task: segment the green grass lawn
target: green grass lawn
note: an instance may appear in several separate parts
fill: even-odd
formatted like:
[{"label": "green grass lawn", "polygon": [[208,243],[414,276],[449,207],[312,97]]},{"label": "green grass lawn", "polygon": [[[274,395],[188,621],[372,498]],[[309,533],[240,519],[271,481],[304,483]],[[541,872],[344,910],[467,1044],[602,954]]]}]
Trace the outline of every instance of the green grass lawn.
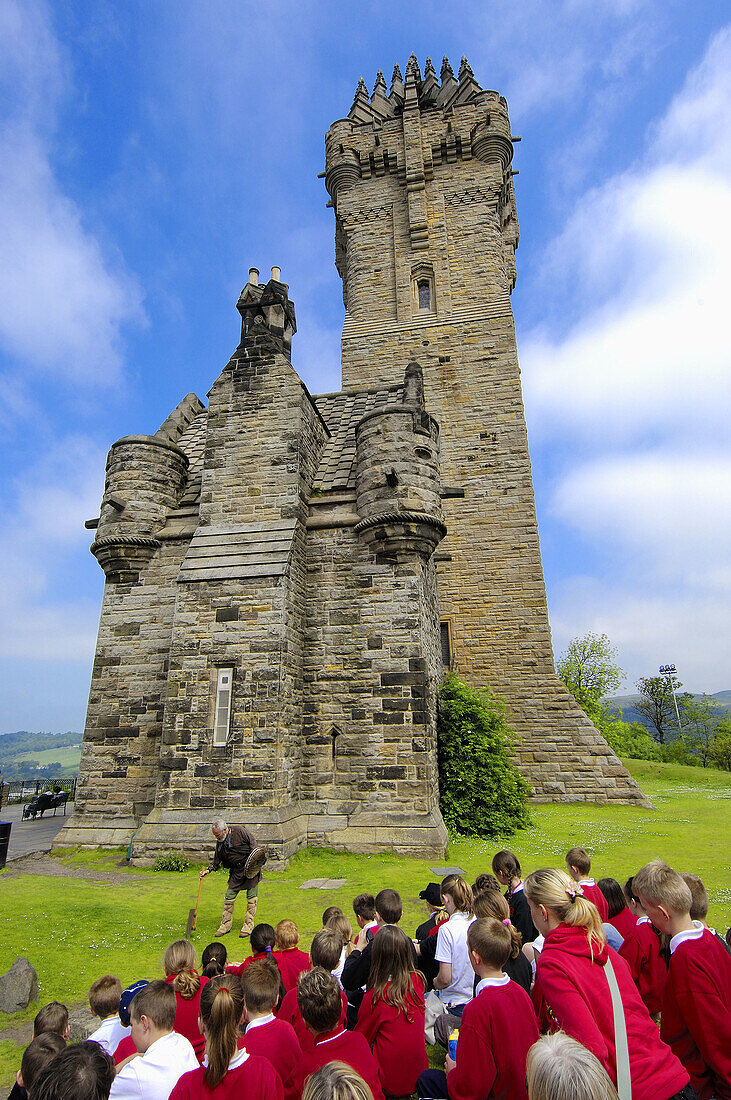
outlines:
[{"label": "green grass lawn", "polygon": [[[6,971],[18,955],[27,956],[39,972],[39,1005],[56,998],[72,1005],[85,1000],[91,981],[105,972],[117,974],[125,985],[139,978],[161,976],[161,958],[168,943],[184,935],[189,908],[194,906],[199,882],[196,869],[180,874],[131,869],[131,883],[115,885],[66,877],[12,876],[0,872],[0,974]],[[731,832],[731,773],[631,760],[630,769],[657,808],[655,812],[631,808],[584,805],[537,806],[532,810],[533,826],[509,841],[456,840],[450,844],[445,862],[463,867],[471,881],[478,872],[490,869],[491,855],[503,845],[515,849],[526,872],[540,866],[561,864],[566,849],[579,843],[591,850],[596,876],[611,875],[622,881],[652,857],[661,856],[680,870],[693,870],[704,878],[711,900],[710,922],[723,932],[731,922],[731,881],[728,837]],[[359,856],[311,849],[298,854],[285,872],[264,875],[257,919],[274,923],[287,915],[297,922],[305,948],[320,926],[324,907],[336,903],[350,916],[352,896],[364,889],[375,893],[385,885],[399,890],[404,900],[404,927],[410,934],[425,914],[417,893],[436,876],[429,868],[429,861],[396,857],[390,854]],[[204,879],[197,930],[192,939],[199,953],[212,938],[218,923],[226,879],[222,873]],[[0,1018],[0,1084],[9,1083],[18,1065],[19,1052],[14,1043],[3,1042],[2,1027],[33,1019],[38,1004],[23,1012]],[[63,865],[119,871],[125,852],[121,850],[59,855]],[[298,888],[307,878],[346,878],[343,888],[329,892]],[[248,942],[236,938],[237,924],[224,941],[234,961],[248,953]],[[235,915],[242,921],[246,904],[240,901]]]}]

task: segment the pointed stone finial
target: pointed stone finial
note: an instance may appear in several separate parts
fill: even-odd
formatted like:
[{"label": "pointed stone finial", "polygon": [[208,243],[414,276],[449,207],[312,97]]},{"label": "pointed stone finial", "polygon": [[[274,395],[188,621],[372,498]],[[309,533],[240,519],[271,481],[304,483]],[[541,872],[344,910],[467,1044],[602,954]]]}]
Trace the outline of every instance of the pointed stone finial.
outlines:
[{"label": "pointed stone finial", "polygon": [[459,79],[460,83],[469,77],[474,78],[474,75],[465,55],[463,55],[461,61],[459,73]]},{"label": "pointed stone finial", "polygon": [[448,57],[444,54],[441,70],[441,80],[444,81],[445,79],[450,77],[454,80],[454,74],[450,63]]},{"label": "pointed stone finial", "polygon": [[424,75],[425,79],[430,76],[436,77],[436,74],[431,58],[427,56]]},{"label": "pointed stone finial", "polygon": [[417,58],[416,57],[415,53],[412,52],[407,63],[406,70],[406,77],[407,81],[411,78],[418,82],[421,80],[421,76]]},{"label": "pointed stone finial", "polygon": [[370,110],[370,102],[367,87],[364,78],[361,76],[359,80],[354,100],[350,110],[348,117],[358,122],[364,122],[372,119],[372,114]]},{"label": "pointed stone finial", "polygon": [[379,118],[384,119],[393,115],[393,111],[389,102],[386,84],[382,71],[379,68],[370,102],[371,109]]},{"label": "pointed stone finial", "polygon": [[376,80],[374,86],[374,93],[380,86],[385,94],[387,85],[386,84],[385,79],[383,73],[381,69],[378,69]]},{"label": "pointed stone finial", "polygon": [[401,84],[403,83],[403,79],[399,65],[397,62],[394,66],[393,72],[391,80],[391,86],[397,83]]},{"label": "pointed stone finial", "polygon": [[423,81],[419,90],[419,99],[421,107],[431,107],[435,105],[440,88],[431,59],[427,57]]}]

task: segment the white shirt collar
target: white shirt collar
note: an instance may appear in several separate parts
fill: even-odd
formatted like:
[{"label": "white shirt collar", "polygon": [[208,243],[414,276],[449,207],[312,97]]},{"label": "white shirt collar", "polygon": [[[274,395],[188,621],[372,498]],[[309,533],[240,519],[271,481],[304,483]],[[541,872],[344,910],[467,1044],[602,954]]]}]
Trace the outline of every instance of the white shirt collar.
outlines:
[{"label": "white shirt collar", "polygon": [[273,1011],[265,1016],[259,1017],[249,1021],[247,1024],[247,1032],[252,1029],[258,1027],[263,1026],[276,1020]]},{"label": "white shirt collar", "polygon": [[509,983],[510,979],[507,974],[503,974],[500,978],[486,978],[481,980],[477,985],[475,995],[479,995],[483,989],[490,987],[503,987]]},{"label": "white shirt collar", "polygon": [[343,1028],[336,1034],[331,1036],[326,1039],[320,1040],[316,1040],[315,1043],[316,1046],[324,1045],[338,1038],[345,1033],[345,1029]]},{"label": "white shirt collar", "polygon": [[696,940],[701,938],[704,930],[704,926],[702,922],[698,920],[693,920],[693,928],[682,931],[671,938],[669,945],[671,956],[679,946],[683,943],[690,940]]},{"label": "white shirt collar", "polygon": [[[246,1060],[250,1057],[249,1052],[244,1049],[246,1048],[241,1048],[233,1056],[229,1063],[229,1071],[236,1068],[245,1063]],[[208,1066],[207,1055],[203,1060],[202,1064],[204,1068]]]},{"label": "white shirt collar", "polygon": [[524,886],[522,881],[518,881],[520,882],[512,889],[511,894],[513,894],[524,891]]},{"label": "white shirt collar", "polygon": [[650,917],[643,915],[637,919],[637,926],[647,923],[651,923]]},{"label": "white shirt collar", "polygon": [[596,886],[594,878],[587,878],[585,879],[579,880],[578,885],[583,886]]}]

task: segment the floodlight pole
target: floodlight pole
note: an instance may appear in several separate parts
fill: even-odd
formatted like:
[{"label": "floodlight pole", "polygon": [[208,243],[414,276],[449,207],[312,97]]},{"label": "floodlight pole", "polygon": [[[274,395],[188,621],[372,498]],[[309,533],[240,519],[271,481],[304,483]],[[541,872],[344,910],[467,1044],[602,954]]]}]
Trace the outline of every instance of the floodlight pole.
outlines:
[{"label": "floodlight pole", "polygon": [[672,681],[677,672],[675,664],[668,664],[659,667],[659,674],[667,676],[676,711],[676,716],[679,729],[682,735],[683,729],[680,717],[676,694],[673,685]]}]

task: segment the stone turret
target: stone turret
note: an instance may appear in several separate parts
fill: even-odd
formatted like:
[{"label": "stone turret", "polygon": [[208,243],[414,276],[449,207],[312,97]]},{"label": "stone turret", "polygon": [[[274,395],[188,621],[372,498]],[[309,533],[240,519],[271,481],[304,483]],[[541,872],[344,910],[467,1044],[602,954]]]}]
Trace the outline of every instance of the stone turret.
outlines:
[{"label": "stone turret", "polygon": [[422,372],[418,362],[409,362],[406,371],[402,402],[388,405],[366,414],[356,426],[356,460],[357,512],[361,518],[355,529],[374,553],[400,556],[410,552],[430,556],[446,532],[441,509],[439,465],[439,425],[425,410]]}]

